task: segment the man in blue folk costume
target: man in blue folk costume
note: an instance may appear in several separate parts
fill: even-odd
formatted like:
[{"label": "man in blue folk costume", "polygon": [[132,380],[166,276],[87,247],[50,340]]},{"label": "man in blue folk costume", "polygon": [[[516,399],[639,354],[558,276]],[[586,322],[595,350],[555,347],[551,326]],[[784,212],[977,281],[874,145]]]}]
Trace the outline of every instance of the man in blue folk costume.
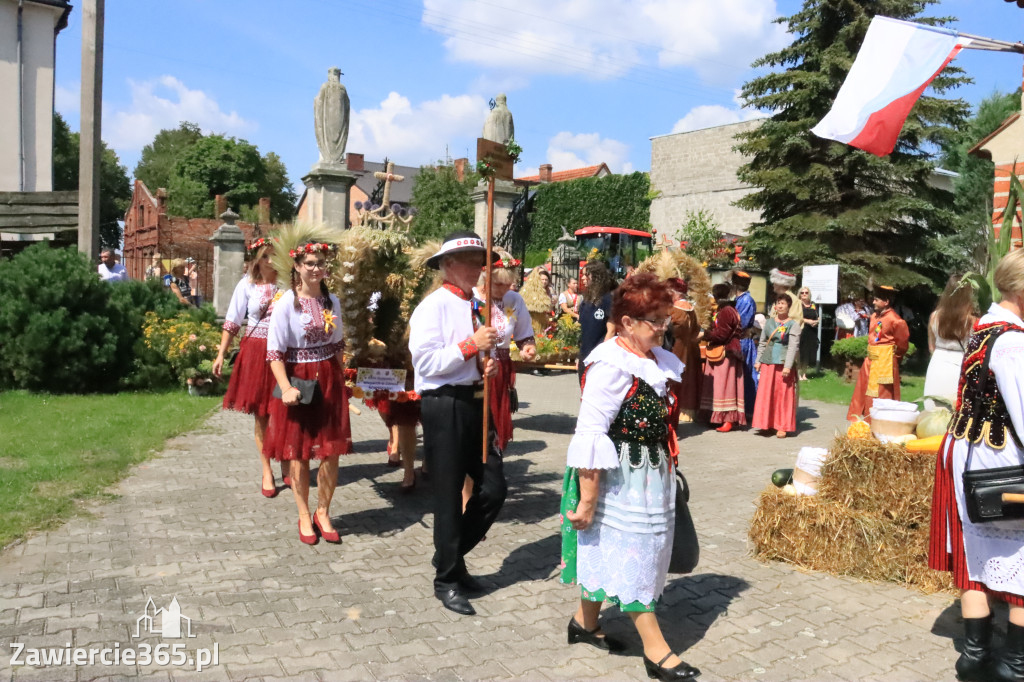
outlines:
[{"label": "man in blue folk costume", "polygon": [[731,279],[735,294],[735,309],[739,315],[741,324],[745,333],[741,340],[741,347],[744,363],[744,397],[748,423],[752,416],[757,394],[758,374],[754,367],[757,357],[757,343],[753,326],[757,308],[754,298],[748,291],[751,281],[750,275],[742,270],[736,270],[731,273]]}]

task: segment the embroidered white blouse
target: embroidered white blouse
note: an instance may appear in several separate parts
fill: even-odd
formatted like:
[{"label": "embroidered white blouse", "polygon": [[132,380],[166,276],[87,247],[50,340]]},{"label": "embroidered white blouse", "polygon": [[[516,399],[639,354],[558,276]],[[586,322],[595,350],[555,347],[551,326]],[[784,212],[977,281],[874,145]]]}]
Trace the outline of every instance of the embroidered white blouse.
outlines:
[{"label": "embroidered white blouse", "polygon": [[[336,295],[330,294],[332,308],[329,312],[325,310],[319,298],[299,298],[300,309],[295,310],[295,293],[290,290],[285,292],[275,304],[269,322],[267,349],[267,359],[295,363],[316,362],[334,357],[343,347],[343,333],[340,302]],[[327,324],[329,319],[334,324]]]},{"label": "embroidered white blouse", "polygon": [[474,334],[473,299],[465,299],[443,287],[425,297],[413,312],[409,322],[410,334],[409,347],[415,372],[415,391],[420,392],[438,388],[445,385],[470,385],[482,380],[476,360],[478,354],[475,345],[466,342]]},{"label": "embroidered white blouse", "polygon": [[584,361],[588,368],[575,433],[568,446],[567,467],[590,469],[617,469],[620,465],[619,453],[608,435],[609,426],[618,413],[635,377],[647,382],[662,398],[666,395],[668,381],[680,381],[685,366],[674,354],[659,347],[651,349],[656,359],[643,358],[627,350],[617,343],[617,336],[597,346]]},{"label": "embroidered white blouse", "polygon": [[[496,331],[496,348],[503,349],[509,349],[513,340],[518,342],[534,336],[530,315],[524,299],[518,292],[508,291],[500,302],[495,302],[491,310],[491,325]],[[474,288],[474,296],[482,302],[483,298],[479,289]]]},{"label": "embroidered white blouse", "polygon": [[232,295],[222,328],[233,335],[237,335],[244,321],[246,325],[245,337],[267,338],[269,321],[273,306],[273,300],[277,290],[276,284],[266,283],[253,283],[248,276],[244,276],[237,284]]}]

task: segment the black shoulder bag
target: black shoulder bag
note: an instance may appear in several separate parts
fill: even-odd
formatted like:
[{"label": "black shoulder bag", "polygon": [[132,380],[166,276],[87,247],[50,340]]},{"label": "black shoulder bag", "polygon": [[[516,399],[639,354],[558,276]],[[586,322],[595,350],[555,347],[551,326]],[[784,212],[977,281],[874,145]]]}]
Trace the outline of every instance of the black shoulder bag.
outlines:
[{"label": "black shoulder bag", "polygon": [[[969,440],[968,453],[962,476],[963,486],[968,517],[972,523],[981,523],[991,521],[1024,518],[1024,504],[1003,501],[1003,493],[1024,495],[1024,460],[1021,464],[991,469],[970,470],[974,444],[968,431],[967,435]],[[994,349],[995,338],[1004,333],[1005,329],[994,334],[990,342],[993,347],[988,350],[982,363],[980,380],[982,384],[979,393],[984,395],[989,379],[989,362]],[[1019,451],[1024,451],[1011,419],[1008,423],[1008,430]],[[977,400],[972,415],[972,423],[980,418],[981,400]]]},{"label": "black shoulder bag", "polygon": [[[306,380],[295,377],[290,377],[290,383],[292,387],[300,390],[299,405],[310,405],[320,397],[320,387],[317,379],[310,379]],[[272,392],[272,396],[279,399],[283,398],[283,394],[279,386],[275,386]]]}]

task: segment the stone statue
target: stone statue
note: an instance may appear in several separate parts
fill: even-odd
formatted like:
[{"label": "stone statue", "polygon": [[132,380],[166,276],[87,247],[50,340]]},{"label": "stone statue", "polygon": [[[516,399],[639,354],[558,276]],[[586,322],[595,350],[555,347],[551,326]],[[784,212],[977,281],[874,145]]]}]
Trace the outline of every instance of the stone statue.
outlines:
[{"label": "stone statue", "polygon": [[482,138],[504,144],[514,137],[514,128],[513,117],[506,104],[507,96],[503,93],[496,96],[496,105],[490,112],[483,128]]},{"label": "stone statue", "polygon": [[345,87],[340,82],[340,69],[332,66],[328,71],[328,80],[322,86],[314,101],[315,133],[321,162],[331,165],[343,165],[348,133],[350,110],[350,101]]}]

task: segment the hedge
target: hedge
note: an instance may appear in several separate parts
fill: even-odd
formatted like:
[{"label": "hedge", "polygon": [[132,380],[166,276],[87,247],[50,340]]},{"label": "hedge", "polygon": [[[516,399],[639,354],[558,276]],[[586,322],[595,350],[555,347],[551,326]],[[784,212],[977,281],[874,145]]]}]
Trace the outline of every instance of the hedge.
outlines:
[{"label": "hedge", "polygon": [[533,226],[529,249],[545,249],[554,247],[563,227],[571,234],[576,230],[589,225],[604,225],[650,231],[650,181],[647,173],[635,172],[627,175],[611,175],[599,178],[586,178],[563,182],[540,185],[537,190],[532,218]]}]

